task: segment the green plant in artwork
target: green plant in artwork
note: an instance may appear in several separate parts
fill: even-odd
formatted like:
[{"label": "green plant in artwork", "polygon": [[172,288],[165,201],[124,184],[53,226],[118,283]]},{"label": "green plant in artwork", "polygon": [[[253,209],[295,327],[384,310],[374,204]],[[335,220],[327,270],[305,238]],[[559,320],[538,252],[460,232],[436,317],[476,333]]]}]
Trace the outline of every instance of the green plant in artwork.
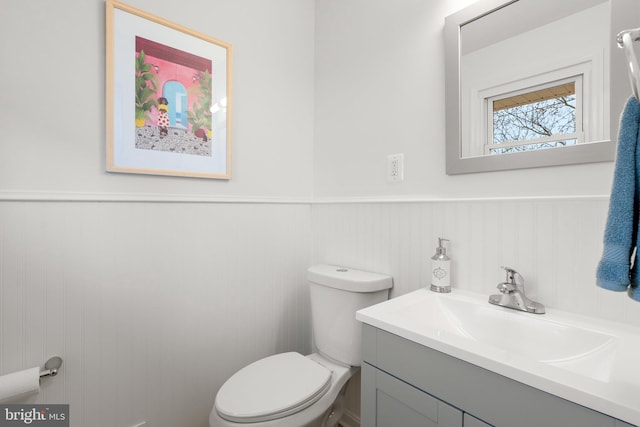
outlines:
[{"label": "green plant in artwork", "polygon": [[157,101],[155,95],[158,85],[156,76],[151,70],[153,65],[146,62],[146,55],[142,49],[135,61],[136,70],[135,73],[135,114],[136,126],[142,127],[149,118],[149,113],[153,107],[157,107]]},{"label": "green plant in artwork", "polygon": [[206,132],[209,138],[211,138],[211,130],[212,126],[211,121],[212,115],[211,111],[212,91],[212,78],[211,74],[207,69],[203,72],[198,72],[197,76],[198,86],[192,91],[196,97],[196,101],[192,104],[192,110],[188,110],[188,121],[192,127],[192,132],[197,133],[202,132]]}]

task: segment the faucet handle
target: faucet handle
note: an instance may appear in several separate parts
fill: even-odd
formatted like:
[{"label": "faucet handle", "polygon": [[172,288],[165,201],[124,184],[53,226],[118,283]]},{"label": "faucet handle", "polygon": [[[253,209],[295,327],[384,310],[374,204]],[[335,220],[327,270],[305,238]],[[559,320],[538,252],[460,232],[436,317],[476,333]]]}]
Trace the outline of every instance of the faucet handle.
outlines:
[{"label": "faucet handle", "polygon": [[[506,274],[506,283],[517,285],[520,284],[524,285],[524,279],[521,274],[516,271],[516,270],[509,267],[503,266],[500,267],[504,270],[505,270]],[[520,280],[517,279],[519,278]]]}]

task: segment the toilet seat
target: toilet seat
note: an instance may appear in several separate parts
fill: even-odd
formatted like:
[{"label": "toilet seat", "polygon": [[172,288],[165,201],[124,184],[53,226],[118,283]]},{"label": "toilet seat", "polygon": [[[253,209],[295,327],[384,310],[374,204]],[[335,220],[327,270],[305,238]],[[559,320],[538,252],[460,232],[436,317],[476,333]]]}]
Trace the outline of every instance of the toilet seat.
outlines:
[{"label": "toilet seat", "polygon": [[245,367],[239,371],[223,384],[216,397],[215,406],[216,412],[227,421],[246,423],[266,421],[281,418],[303,410],[318,401],[327,391],[331,384],[331,371],[318,363],[296,352],[290,352],[270,356],[257,361]]}]

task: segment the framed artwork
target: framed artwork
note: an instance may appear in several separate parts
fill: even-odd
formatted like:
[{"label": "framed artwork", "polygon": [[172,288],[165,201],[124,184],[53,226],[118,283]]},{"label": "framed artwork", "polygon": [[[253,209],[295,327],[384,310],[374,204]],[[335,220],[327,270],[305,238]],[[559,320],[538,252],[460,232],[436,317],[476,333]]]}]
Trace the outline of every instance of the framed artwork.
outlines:
[{"label": "framed artwork", "polygon": [[226,179],[231,179],[231,90],[232,48],[229,44],[116,1],[106,0],[106,121],[107,171],[116,172]]}]

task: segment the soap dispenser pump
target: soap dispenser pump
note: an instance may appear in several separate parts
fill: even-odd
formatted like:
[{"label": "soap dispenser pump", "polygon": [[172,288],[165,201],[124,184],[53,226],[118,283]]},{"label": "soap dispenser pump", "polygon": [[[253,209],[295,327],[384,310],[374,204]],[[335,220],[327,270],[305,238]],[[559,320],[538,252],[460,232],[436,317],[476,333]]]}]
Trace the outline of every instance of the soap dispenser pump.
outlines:
[{"label": "soap dispenser pump", "polygon": [[451,261],[446,253],[446,249],[443,245],[443,241],[450,241],[447,239],[439,237],[438,240],[438,245],[436,249],[436,253],[431,258],[431,283],[430,290],[439,293],[447,293],[451,292],[450,281],[450,269]]}]

